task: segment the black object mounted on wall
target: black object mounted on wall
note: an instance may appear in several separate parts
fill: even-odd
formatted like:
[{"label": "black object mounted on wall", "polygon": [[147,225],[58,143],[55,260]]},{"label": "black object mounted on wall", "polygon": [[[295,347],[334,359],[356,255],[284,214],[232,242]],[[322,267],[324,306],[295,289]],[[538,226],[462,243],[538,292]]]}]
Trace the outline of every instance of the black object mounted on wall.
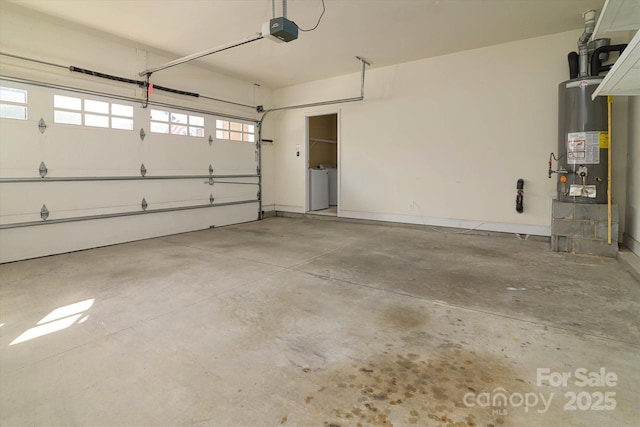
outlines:
[{"label": "black object mounted on wall", "polygon": [[[591,76],[598,76],[601,72],[608,71],[612,68],[613,64],[603,65],[604,60],[600,57],[602,53],[614,52],[618,52],[619,55],[623,53],[628,44],[618,44],[616,45],[607,45],[599,47],[595,49],[591,57],[590,64],[591,64],[590,73]],[[608,54],[606,58],[608,60]]]},{"label": "black object mounted on wall", "polygon": [[523,201],[524,189],[523,191],[524,184],[524,180],[522,179],[518,179],[517,184],[517,189],[516,206],[516,210],[518,213],[522,213],[524,209],[523,205]]}]

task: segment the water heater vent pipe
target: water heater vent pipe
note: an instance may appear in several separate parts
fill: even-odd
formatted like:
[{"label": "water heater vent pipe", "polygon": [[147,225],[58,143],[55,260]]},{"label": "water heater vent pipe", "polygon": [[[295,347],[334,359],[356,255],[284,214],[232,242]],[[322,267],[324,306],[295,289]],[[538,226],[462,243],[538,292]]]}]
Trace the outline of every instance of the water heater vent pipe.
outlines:
[{"label": "water heater vent pipe", "polygon": [[588,10],[583,13],[582,16],[585,20],[585,28],[583,33],[578,40],[579,56],[579,73],[578,77],[587,77],[589,74],[588,67],[589,61],[588,42],[594,31],[596,22],[595,18],[596,10]]}]

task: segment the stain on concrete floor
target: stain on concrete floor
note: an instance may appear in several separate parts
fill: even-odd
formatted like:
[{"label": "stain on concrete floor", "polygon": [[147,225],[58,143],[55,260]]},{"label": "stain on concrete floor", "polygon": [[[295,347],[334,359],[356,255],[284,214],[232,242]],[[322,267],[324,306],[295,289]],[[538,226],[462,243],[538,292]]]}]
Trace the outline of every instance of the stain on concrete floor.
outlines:
[{"label": "stain on concrete floor", "polygon": [[325,414],[324,426],[400,426],[415,425],[478,426],[506,426],[504,417],[496,415],[486,408],[468,408],[464,402],[464,395],[498,387],[507,387],[510,392],[523,390],[523,382],[511,368],[498,358],[481,356],[458,345],[427,355],[412,353],[398,354],[394,344],[386,344],[389,350],[368,359],[365,363],[357,363],[327,372],[305,372],[314,383],[323,384],[315,391],[304,397],[305,409]]}]

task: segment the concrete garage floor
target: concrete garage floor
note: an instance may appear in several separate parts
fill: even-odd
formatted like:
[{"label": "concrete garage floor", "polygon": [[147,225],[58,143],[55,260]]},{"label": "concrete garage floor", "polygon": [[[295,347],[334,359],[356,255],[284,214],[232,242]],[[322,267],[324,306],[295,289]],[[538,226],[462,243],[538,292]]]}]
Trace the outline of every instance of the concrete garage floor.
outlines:
[{"label": "concrete garage floor", "polygon": [[551,253],[547,242],[462,234],[443,234],[431,230],[308,219],[271,218],[264,221],[149,240],[0,266],[0,424],[4,426],[194,426],[591,426],[633,426],[640,420],[640,284],[616,260]]}]

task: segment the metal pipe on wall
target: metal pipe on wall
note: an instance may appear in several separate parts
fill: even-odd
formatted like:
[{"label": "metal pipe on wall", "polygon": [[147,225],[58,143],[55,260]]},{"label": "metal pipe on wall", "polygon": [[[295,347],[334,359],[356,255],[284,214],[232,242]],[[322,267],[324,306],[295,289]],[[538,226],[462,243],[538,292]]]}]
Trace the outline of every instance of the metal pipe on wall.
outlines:
[{"label": "metal pipe on wall", "polygon": [[247,204],[260,202],[257,200],[241,200],[243,201],[217,203],[215,204],[198,205],[170,208],[165,208],[137,211],[124,212],[107,214],[92,215],[88,216],[66,218],[54,219],[42,221],[33,221],[20,223],[6,224],[0,224],[0,229],[7,229],[18,228],[42,225],[66,223],[101,219],[112,218],[159,213],[172,212],[206,208],[226,206]]},{"label": "metal pipe on wall", "polygon": [[364,59],[358,56],[355,57],[361,62],[361,95],[357,97],[341,99],[304,104],[273,108],[264,111],[264,114],[258,123],[262,123],[268,114],[274,112],[286,110],[305,108],[309,108],[319,106],[331,105],[335,104],[362,101],[364,97],[365,69],[366,65],[372,65]]}]

